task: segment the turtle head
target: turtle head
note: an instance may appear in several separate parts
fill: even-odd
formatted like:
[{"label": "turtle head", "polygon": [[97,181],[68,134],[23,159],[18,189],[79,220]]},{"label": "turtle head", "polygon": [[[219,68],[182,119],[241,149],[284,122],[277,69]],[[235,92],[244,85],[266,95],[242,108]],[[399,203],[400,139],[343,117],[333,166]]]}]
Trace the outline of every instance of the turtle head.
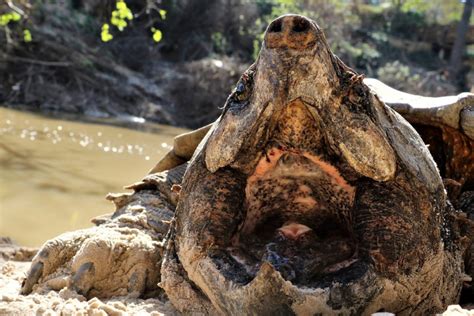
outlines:
[{"label": "turtle head", "polygon": [[395,171],[395,156],[384,134],[370,119],[371,103],[357,104],[359,93],[367,100],[368,88],[353,94],[353,86],[362,86],[361,77],[358,76],[333,55],[322,31],[314,21],[299,15],[284,15],[271,22],[265,33],[264,40],[258,59],[242,77],[227,101],[223,113],[216,123],[206,147],[205,158],[206,166],[211,172],[228,165],[241,170],[248,174],[254,169],[269,140],[274,137],[276,129],[284,123],[287,136],[283,135],[285,146],[307,150],[311,147],[328,148],[337,156],[341,156],[359,174],[381,181],[393,178]]},{"label": "turtle head", "polygon": [[333,64],[332,57],[323,34],[316,23],[302,16],[296,15],[285,15],[276,19],[268,26],[264,36],[264,41],[257,61],[244,73],[233,92],[228,98],[224,110],[210,139],[206,151],[206,164],[211,173],[235,161],[239,153],[245,150],[247,158],[250,149],[261,150],[260,145],[265,143],[278,117],[289,100],[299,97],[313,100],[316,95],[318,100],[327,99],[338,80]]}]

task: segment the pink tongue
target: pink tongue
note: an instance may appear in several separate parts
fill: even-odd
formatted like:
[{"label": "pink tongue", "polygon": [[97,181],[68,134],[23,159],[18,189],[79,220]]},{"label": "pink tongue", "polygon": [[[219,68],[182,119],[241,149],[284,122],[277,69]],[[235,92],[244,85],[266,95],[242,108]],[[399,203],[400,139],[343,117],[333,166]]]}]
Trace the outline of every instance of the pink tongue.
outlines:
[{"label": "pink tongue", "polygon": [[305,225],[297,223],[288,223],[286,224],[285,224],[277,230],[281,233],[281,234],[287,238],[295,240],[299,238],[302,235],[312,230],[311,228]]}]

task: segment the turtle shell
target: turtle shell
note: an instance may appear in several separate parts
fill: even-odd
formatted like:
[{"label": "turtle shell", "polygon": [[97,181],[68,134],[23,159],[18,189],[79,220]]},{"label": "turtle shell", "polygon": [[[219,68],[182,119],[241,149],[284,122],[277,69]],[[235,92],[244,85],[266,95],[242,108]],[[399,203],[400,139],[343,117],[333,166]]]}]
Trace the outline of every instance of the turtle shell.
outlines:
[{"label": "turtle shell", "polygon": [[450,200],[456,208],[461,210],[474,220],[474,93],[462,93],[456,96],[436,97],[425,97],[401,92],[386,85],[377,79],[368,78],[363,81],[375,92],[384,103],[394,109],[413,125],[424,141],[437,164],[445,185]]}]

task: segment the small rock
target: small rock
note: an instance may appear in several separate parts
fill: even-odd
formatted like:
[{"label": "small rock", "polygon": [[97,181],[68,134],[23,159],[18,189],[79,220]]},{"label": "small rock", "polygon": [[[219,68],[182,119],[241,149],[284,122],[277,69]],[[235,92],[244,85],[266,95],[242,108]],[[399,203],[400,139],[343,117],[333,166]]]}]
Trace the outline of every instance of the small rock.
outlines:
[{"label": "small rock", "polygon": [[67,300],[76,299],[80,302],[82,302],[86,301],[86,298],[78,293],[67,288],[63,288],[59,293],[59,295],[62,299]]},{"label": "small rock", "polygon": [[7,302],[11,302],[16,300],[16,298],[14,296],[10,295],[3,295],[0,301]]},{"label": "small rock", "polygon": [[440,315],[445,316],[474,316],[474,310],[470,310],[464,309],[459,305],[449,305],[447,309],[443,314]]}]

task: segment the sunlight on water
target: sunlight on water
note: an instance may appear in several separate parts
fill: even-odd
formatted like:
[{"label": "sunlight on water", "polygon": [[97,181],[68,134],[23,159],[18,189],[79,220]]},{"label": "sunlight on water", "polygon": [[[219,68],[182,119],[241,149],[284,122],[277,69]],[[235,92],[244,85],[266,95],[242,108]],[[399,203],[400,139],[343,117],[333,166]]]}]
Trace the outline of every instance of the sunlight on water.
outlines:
[{"label": "sunlight on water", "polygon": [[21,245],[39,246],[46,240],[66,231],[92,226],[90,218],[113,211],[113,205],[104,199],[107,192],[123,192],[123,186],[140,180],[171,147],[173,137],[186,130],[171,127],[156,125],[157,134],[136,131],[129,129],[104,125],[74,122],[48,118],[34,114],[0,108],[0,236],[9,236]]}]

